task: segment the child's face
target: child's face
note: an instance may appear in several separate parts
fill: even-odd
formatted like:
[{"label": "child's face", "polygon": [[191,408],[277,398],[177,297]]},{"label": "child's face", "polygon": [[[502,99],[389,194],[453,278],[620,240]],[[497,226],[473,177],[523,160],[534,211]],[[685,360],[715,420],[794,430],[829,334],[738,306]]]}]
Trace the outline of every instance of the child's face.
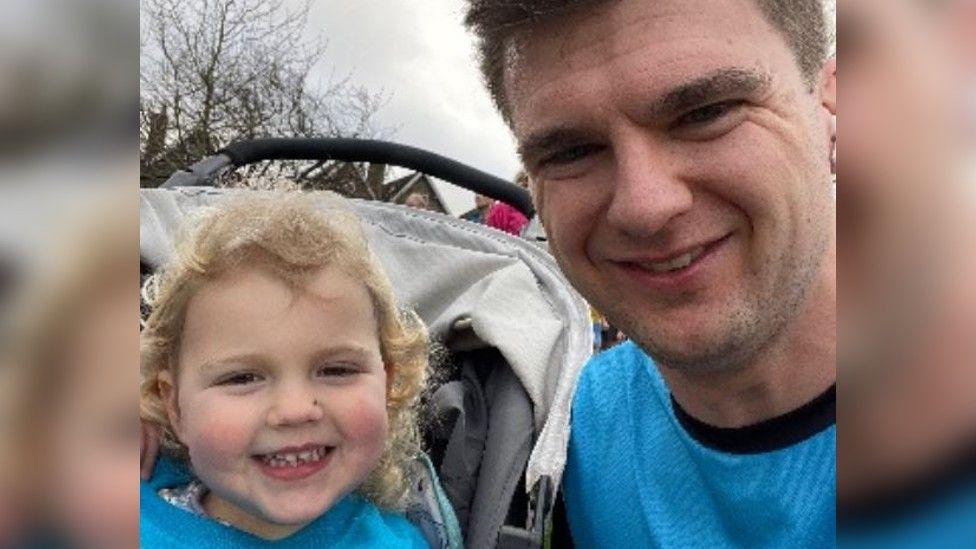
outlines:
[{"label": "child's face", "polygon": [[307,524],[360,485],[379,462],[387,435],[386,378],[371,299],[363,284],[333,268],[321,270],[302,291],[296,292],[264,269],[244,267],[199,290],[188,306],[179,357],[179,377],[175,396],[167,399],[177,434],[188,447],[195,473],[212,491],[204,505],[211,515],[267,538],[283,537]]}]

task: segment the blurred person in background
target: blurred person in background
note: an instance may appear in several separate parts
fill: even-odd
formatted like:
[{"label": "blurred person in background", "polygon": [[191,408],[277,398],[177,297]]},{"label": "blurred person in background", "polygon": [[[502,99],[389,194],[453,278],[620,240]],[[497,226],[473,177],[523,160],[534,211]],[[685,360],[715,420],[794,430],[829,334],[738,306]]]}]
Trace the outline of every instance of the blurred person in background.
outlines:
[{"label": "blurred person in background", "polygon": [[593,353],[596,353],[603,349],[603,330],[606,323],[605,320],[598,310],[591,306],[589,306],[590,319],[591,323],[591,329],[593,333]]},{"label": "blurred person in background", "polygon": [[414,192],[409,195],[405,201],[404,204],[409,207],[417,209],[425,210],[429,209],[428,201],[427,197],[423,194],[418,192]]},{"label": "blurred person in background", "polygon": [[[501,201],[495,201],[488,211],[486,223],[489,227],[495,228],[516,236],[520,235],[522,230],[528,223],[528,218],[514,207]],[[528,189],[528,179],[524,171],[519,171],[514,179],[515,184],[525,189]]]},{"label": "blurred person in background", "polygon": [[838,6],[838,28],[848,82],[844,89],[845,123],[839,146],[843,148],[837,192],[840,240],[838,367],[844,380],[838,447],[838,542],[848,547],[971,547],[976,537],[976,273],[976,181],[972,170],[976,147],[976,3],[969,0],[850,0]]},{"label": "blurred person in background", "polygon": [[88,548],[134,547],[138,542],[138,488],[134,480],[139,465],[138,426],[132,415],[137,405],[132,389],[138,382],[138,243],[137,205],[120,189],[112,189],[118,196],[106,196],[106,202],[66,216],[71,219],[56,231],[56,248],[44,250],[47,256],[22,284],[20,293],[5,313],[10,314],[4,356],[3,474],[9,499],[3,503],[18,514],[8,524],[15,530],[3,546],[83,547]]},{"label": "blurred person in background", "polygon": [[602,327],[603,331],[602,344],[602,349],[607,349],[626,340],[626,336],[619,329],[612,325],[604,318]]},{"label": "blurred person in background", "polygon": [[475,194],[474,198],[475,208],[461,215],[461,218],[467,221],[480,224],[485,224],[489,212],[495,200],[480,194]]},{"label": "blurred person in background", "polygon": [[133,116],[138,103],[139,6],[131,1],[114,0],[21,2],[6,3],[0,26],[0,263],[12,266],[13,276],[0,281],[5,293],[0,298],[0,546],[134,547],[138,539],[138,491],[133,480],[137,465],[138,425],[133,422],[137,401],[129,396],[138,380],[138,348],[136,260],[138,232],[136,186],[138,178],[137,131]]}]

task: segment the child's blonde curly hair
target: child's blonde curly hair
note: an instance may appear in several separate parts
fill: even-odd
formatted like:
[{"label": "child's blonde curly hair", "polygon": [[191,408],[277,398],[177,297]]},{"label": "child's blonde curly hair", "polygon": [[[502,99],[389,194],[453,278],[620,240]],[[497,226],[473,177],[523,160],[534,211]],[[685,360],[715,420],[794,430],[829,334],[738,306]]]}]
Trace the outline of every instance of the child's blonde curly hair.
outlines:
[{"label": "child's blonde curly hair", "polygon": [[398,309],[392,287],[379,261],[369,247],[359,219],[336,194],[326,193],[313,194],[291,190],[284,192],[247,191],[226,199],[216,207],[203,211],[183,234],[169,263],[145,283],[143,293],[151,311],[141,333],[141,417],[162,427],[164,448],[181,459],[188,459],[187,449],[176,437],[167,416],[158,381],[161,372],[169,370],[175,378],[183,325],[188,304],[199,288],[239,266],[258,264],[269,269],[292,287],[302,288],[310,276],[327,266],[334,266],[366,286],[376,313],[381,354],[388,377],[387,407],[389,431],[381,461],[359,491],[379,506],[389,509],[402,509],[408,486],[408,463],[419,454],[418,404],[428,376],[428,337],[424,324],[415,313]]}]

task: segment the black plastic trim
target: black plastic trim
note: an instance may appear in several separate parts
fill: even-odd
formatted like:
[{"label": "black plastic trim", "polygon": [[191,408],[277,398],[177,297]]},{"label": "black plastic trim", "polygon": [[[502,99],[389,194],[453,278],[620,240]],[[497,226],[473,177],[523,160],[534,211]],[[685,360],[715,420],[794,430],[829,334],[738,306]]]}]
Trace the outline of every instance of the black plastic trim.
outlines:
[{"label": "black plastic trim", "polygon": [[442,179],[477,193],[508,203],[531,219],[535,213],[530,194],[524,189],[508,181],[459,162],[426,150],[387,141],[346,138],[265,138],[234,143],[218,152],[229,157],[235,167],[266,160],[336,160],[350,162],[368,162],[400,166]]}]

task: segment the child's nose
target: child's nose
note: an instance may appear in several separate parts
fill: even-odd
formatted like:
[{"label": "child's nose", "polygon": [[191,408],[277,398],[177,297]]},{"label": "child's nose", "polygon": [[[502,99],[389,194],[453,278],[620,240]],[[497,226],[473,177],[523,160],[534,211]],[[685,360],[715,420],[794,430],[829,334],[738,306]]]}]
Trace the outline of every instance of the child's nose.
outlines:
[{"label": "child's nose", "polygon": [[273,427],[282,427],[320,421],[324,415],[322,404],[312,392],[280,391],[276,394],[274,403],[268,414],[268,424]]}]

